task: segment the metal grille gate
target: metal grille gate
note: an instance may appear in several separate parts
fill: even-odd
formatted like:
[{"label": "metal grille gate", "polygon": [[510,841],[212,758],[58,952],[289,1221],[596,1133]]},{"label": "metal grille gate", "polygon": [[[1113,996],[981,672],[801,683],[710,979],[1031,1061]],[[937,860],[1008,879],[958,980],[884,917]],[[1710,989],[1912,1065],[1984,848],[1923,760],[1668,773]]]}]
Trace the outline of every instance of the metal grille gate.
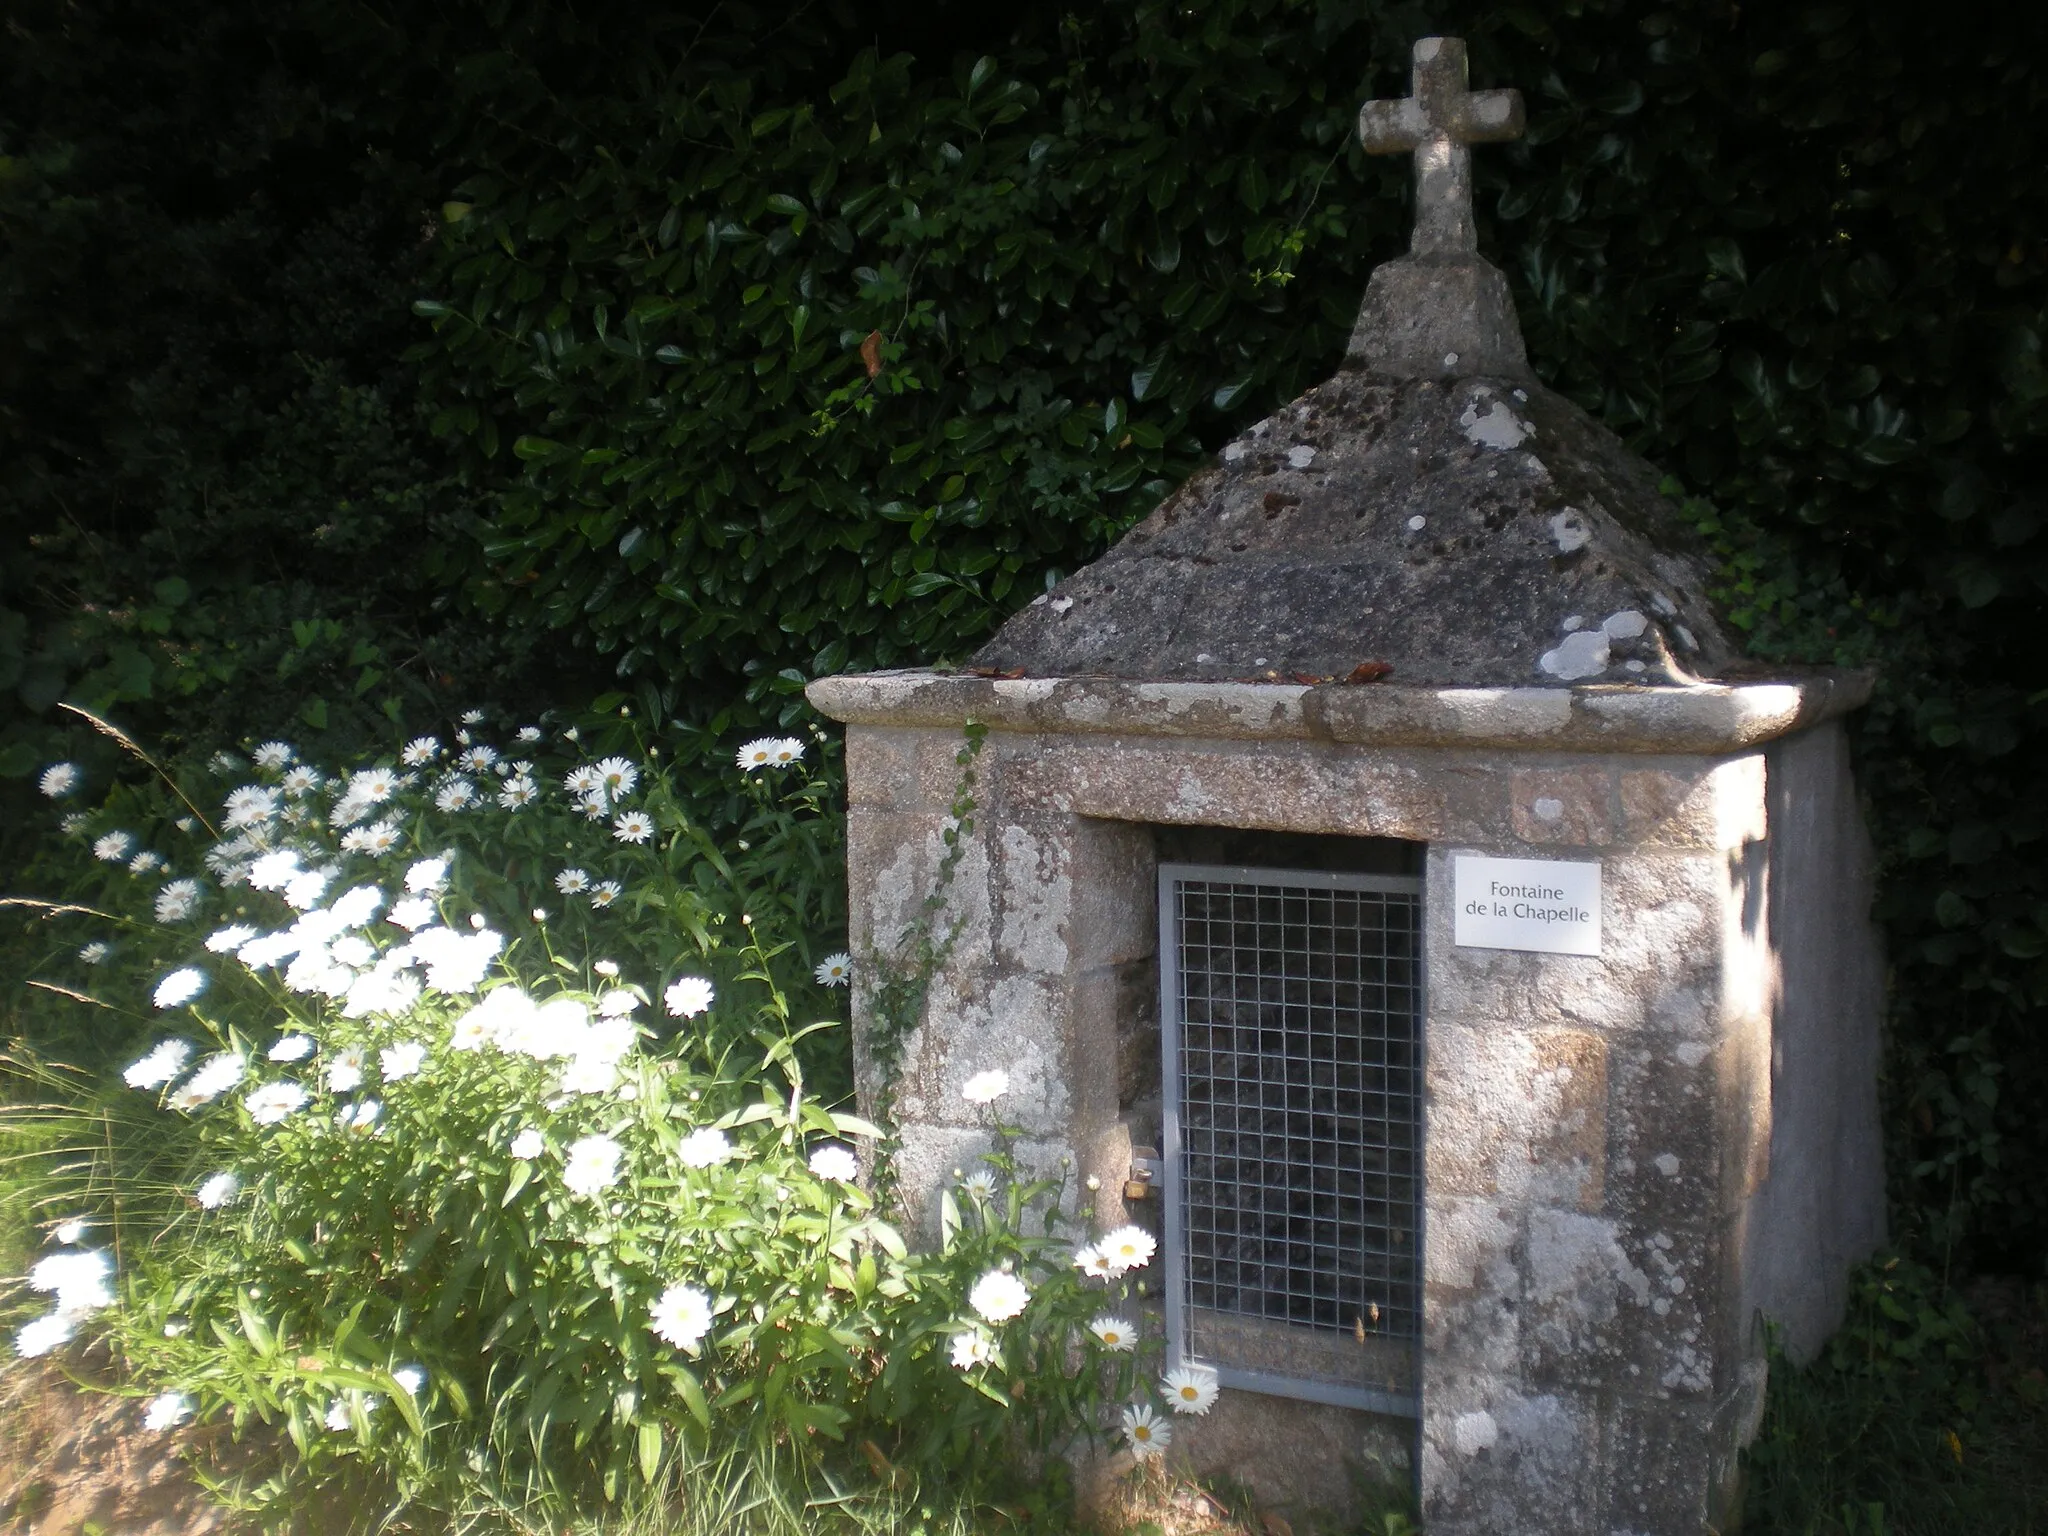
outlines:
[{"label": "metal grille gate", "polygon": [[1404,877],[1165,864],[1160,867],[1168,1364],[1203,1363],[1216,1369],[1224,1385],[1394,1413],[1416,1412],[1415,1363],[1419,1333],[1421,880]]}]

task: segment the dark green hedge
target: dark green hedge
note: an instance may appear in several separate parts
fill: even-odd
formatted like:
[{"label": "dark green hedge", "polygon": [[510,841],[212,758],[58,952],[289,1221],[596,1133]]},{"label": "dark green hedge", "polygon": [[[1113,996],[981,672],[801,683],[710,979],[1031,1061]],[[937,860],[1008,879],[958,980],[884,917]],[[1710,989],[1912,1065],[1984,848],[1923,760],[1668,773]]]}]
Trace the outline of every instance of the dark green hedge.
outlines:
[{"label": "dark green hedge", "polygon": [[[205,217],[315,230],[344,205],[407,210],[372,262],[420,301],[406,360],[385,337],[344,359],[421,456],[429,592],[359,569],[341,583],[296,545],[309,592],[375,639],[380,602],[407,616],[418,655],[483,654],[490,634],[602,661],[698,719],[752,693],[764,708],[817,672],[960,654],[1053,576],[1092,556],[1225,435],[1333,368],[1370,267],[1405,240],[1406,163],[1363,158],[1350,130],[1361,97],[1404,91],[1408,41],[1436,28],[1470,37],[1477,82],[1519,84],[1531,106],[1527,141],[1478,152],[1483,245],[1512,277],[1536,366],[1675,473],[1729,557],[1728,599],[1761,655],[1877,663],[1886,681],[1858,729],[1882,858],[1895,995],[1890,1094],[1901,1226],[1983,1263],[2038,1266],[2048,1245],[2047,861],[2043,859],[2043,448],[2048,389],[2039,351],[2048,289],[2048,16],[2019,6],[1973,24],[1923,4],[1749,6],[1609,0],[1533,5],[1113,1],[1087,7],[576,11],[485,6],[332,13],[290,4],[242,23],[274,45],[255,75],[298,109],[243,108],[288,143],[316,121],[332,152],[291,217],[252,196]],[[133,346],[108,384],[170,366],[175,337],[132,339],[70,288],[51,311],[91,346]],[[151,461],[133,472],[128,545],[175,534],[189,516]],[[32,658],[83,555],[66,545],[15,607]],[[274,384],[253,409],[276,421],[302,391]],[[392,320],[388,285],[340,306]],[[180,44],[160,78],[193,74],[205,47]],[[283,180],[267,147],[240,174]],[[10,317],[35,295],[10,267]]]}]

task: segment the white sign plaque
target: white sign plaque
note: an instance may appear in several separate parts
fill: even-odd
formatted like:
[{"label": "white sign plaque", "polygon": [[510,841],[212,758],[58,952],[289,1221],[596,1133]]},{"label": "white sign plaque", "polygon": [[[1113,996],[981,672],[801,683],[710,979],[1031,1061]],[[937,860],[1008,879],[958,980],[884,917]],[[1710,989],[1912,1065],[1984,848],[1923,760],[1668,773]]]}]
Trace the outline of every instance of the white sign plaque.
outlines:
[{"label": "white sign plaque", "polygon": [[1601,864],[1594,862],[1521,859],[1457,854],[1454,867],[1455,945],[1594,956],[1601,954]]}]

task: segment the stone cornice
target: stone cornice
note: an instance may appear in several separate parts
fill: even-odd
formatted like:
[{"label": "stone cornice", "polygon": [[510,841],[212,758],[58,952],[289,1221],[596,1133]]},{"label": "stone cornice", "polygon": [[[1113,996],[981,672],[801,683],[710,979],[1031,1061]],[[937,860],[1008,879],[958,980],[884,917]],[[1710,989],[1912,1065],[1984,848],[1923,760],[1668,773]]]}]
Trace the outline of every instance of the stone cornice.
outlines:
[{"label": "stone cornice", "polygon": [[998,731],[1251,740],[1302,740],[1371,746],[1498,748],[1579,752],[1718,754],[1747,749],[1860,707],[1869,697],[1873,678],[1864,672],[1817,673],[1779,680],[1677,687],[1425,688],[1388,685],[1136,681],[1106,678],[989,678],[971,674],[905,670],[817,679],[805,690],[811,703],[830,718],[856,725],[958,727],[972,719]]}]

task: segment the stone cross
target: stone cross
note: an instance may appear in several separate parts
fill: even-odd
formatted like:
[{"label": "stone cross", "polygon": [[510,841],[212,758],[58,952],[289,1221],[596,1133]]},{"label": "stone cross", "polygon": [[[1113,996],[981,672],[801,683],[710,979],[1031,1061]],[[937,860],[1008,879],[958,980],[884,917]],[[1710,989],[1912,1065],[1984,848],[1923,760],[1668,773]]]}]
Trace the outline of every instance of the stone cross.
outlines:
[{"label": "stone cross", "polygon": [[1413,151],[1417,176],[1417,206],[1411,249],[1413,255],[1476,253],[1476,232],[1472,215],[1469,144],[1513,140],[1525,130],[1523,98],[1516,89],[1469,92],[1467,46],[1458,38],[1424,38],[1414,44],[1411,98],[1369,101],[1360,109],[1360,139],[1368,154]]}]

